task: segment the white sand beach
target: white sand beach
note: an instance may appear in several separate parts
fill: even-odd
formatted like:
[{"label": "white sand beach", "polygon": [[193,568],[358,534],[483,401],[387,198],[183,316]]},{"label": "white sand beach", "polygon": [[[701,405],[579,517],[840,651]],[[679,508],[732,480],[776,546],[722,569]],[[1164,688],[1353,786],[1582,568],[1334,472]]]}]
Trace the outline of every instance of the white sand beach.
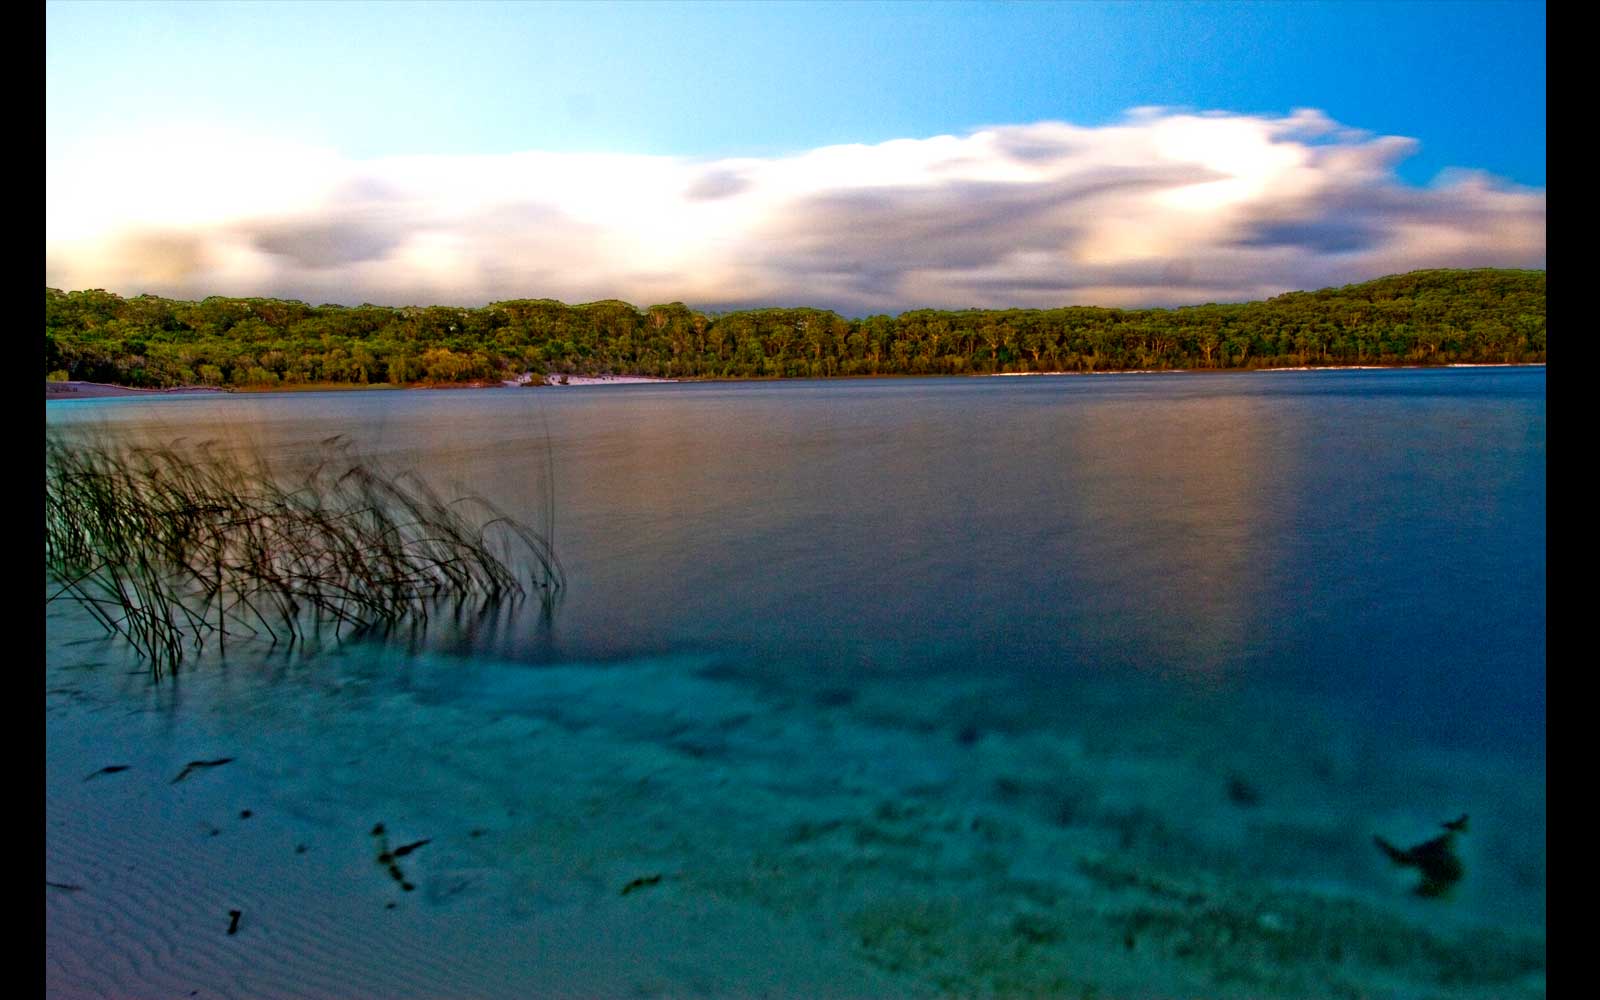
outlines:
[{"label": "white sand beach", "polygon": [[[544,377],[543,386],[566,387],[631,384],[666,383],[677,382],[677,379],[639,376],[617,375],[584,376],[576,375],[549,375]],[[526,374],[515,380],[506,380],[505,385],[525,386],[531,384],[533,376]]]}]

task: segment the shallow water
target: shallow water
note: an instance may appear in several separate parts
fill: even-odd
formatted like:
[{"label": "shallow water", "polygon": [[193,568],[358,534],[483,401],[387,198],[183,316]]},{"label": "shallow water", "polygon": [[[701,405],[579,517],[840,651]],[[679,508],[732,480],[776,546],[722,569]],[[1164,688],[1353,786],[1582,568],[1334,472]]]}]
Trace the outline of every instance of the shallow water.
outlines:
[{"label": "shallow water", "polygon": [[[548,624],[529,608],[432,625],[419,642],[353,644],[311,656],[249,651],[154,687],[73,608],[47,608],[50,865],[83,865],[92,823],[182,814],[191,785],[167,783],[187,759],[235,755],[217,783],[261,802],[247,827],[314,842],[349,861],[292,892],[259,891],[284,926],[346,927],[350,906],[399,902],[416,935],[590,927],[562,952],[509,943],[449,961],[461,995],[631,995],[1542,996],[1544,959],[1545,374],[1542,368],[1457,370],[612,386],[580,391],[503,390],[50,402],[47,423],[148,440],[216,438],[257,448],[284,467],[314,459],[335,432],[356,451],[478,494],[537,523],[546,469],[553,467],[557,544],[571,584]],[[89,888],[47,896],[54,985],[184,983],[183,962],[155,957],[115,975],[117,948],[84,942]],[[1372,846],[1373,833],[1410,845],[1464,812],[1466,877],[1450,900],[1422,900]],[[381,818],[420,839],[414,894],[360,864]],[[236,993],[318,991],[309,973],[288,972],[266,987],[242,953]],[[283,885],[314,850],[211,879]],[[197,812],[180,858],[243,835]],[[399,988],[356,961],[327,988],[379,995]],[[143,767],[83,782],[108,753],[139,758]],[[158,891],[123,900],[160,924]]]}]

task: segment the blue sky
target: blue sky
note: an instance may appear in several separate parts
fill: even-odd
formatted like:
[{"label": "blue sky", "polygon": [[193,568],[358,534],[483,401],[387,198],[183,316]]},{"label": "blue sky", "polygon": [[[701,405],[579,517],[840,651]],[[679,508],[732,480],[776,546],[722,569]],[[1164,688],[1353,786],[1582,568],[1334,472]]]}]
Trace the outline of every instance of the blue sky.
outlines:
[{"label": "blue sky", "polygon": [[[1203,295],[1249,296],[1287,281],[1359,279],[1412,253],[1420,266],[1492,263],[1542,267],[1545,160],[1545,13],[1543,3],[1089,3],[161,4],[47,3],[47,204],[60,206],[93,185],[100,226],[47,207],[47,277],[132,292],[375,296],[374,301],[432,294],[463,301],[517,295],[701,298],[703,305],[739,304],[754,293],[859,311],[903,305],[1038,304],[1081,295],[1151,303]],[[1125,211],[1129,228],[1150,222],[1141,199],[1067,206],[1089,178],[1127,170],[1125,190],[1208,183],[1174,168],[1220,169],[1206,149],[1248,139],[1225,127],[1177,157],[1164,139],[1135,155],[1122,134],[1132,121],[1198,122],[1256,124],[1267,149],[1300,151],[1276,176],[1228,202],[1203,233],[1225,248],[1297,247],[1298,264],[1240,253],[1230,264],[1251,274],[1196,278],[1194,261],[1153,264],[1169,241],[1120,248],[1081,235],[1081,212]],[[556,177],[583,177],[601,153],[633,164],[609,175],[620,186],[666,190],[663,171],[701,165],[714,177],[739,177],[745,222],[686,208],[644,221],[657,234],[688,224],[771,258],[757,281],[716,256],[634,259],[636,247],[607,235],[626,222],[574,209],[595,193],[556,189]],[[872,283],[829,281],[815,259],[770,251],[777,239],[851,257],[799,225],[806,211],[857,204],[869,190],[886,195],[857,213],[879,230],[944,241],[949,253],[887,265]],[[559,256],[514,273],[461,249],[490,237],[528,259],[539,241],[514,238],[519,218],[585,241],[584,276],[563,273]],[[203,200],[129,207],[149,185],[119,182],[85,167],[109,156],[163,165],[163,178],[205,168]],[[954,166],[1029,146],[1010,131],[1055,123],[1075,130],[1051,170],[1028,175]],[[1042,230],[997,230],[979,247],[916,221],[956,205],[991,224],[985,205],[1056,218]],[[804,191],[773,177],[823,148],[885,149]],[[445,207],[454,186],[491,184],[502,183],[492,204]],[[968,142],[906,159],[894,144],[940,137]],[[1440,227],[1483,228],[1487,211],[1499,242],[1466,244]],[[1327,127],[1286,128],[1303,109],[1317,112]],[[1403,217],[1408,235],[1380,238],[1381,222]],[[281,172],[298,197],[266,197]],[[303,250],[320,217],[328,246]],[[214,182],[238,175],[237,205]],[[434,162],[427,180],[404,164],[419,157]],[[881,174],[890,161],[909,171],[903,182]],[[912,300],[954,284],[947,301]],[[1123,153],[1072,157],[1106,143]],[[1355,198],[1358,223],[1337,233]],[[1044,196],[1017,202],[1020,183]],[[879,177],[863,188],[850,169]],[[1002,251],[1011,236],[1032,250]],[[1314,167],[1322,180],[1288,176]]]}]

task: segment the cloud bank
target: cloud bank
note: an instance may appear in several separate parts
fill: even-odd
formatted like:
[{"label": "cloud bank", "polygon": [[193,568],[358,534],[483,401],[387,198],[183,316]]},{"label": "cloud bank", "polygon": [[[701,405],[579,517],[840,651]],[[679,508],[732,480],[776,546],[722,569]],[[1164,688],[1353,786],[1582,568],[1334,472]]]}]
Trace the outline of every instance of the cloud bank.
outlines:
[{"label": "cloud bank", "polygon": [[1079,127],[1057,122],[987,127],[962,135],[825,147],[783,157],[706,160],[655,156],[548,153],[352,160],[326,149],[199,131],[131,137],[47,159],[46,280],[50,286],[196,298],[212,294],[277,296],[320,302],[476,305],[507,298],[621,299],[640,305],[678,300],[705,309],[811,304],[855,315],[918,308],[1174,305],[1247,300],[1425,267],[1545,267],[1546,191],[1518,187],[1476,171],[1451,171],[1423,189],[1400,182],[1393,167],[1416,148],[1415,140],[1357,132],[1311,109],[1280,117],[1138,109],[1113,126]]}]

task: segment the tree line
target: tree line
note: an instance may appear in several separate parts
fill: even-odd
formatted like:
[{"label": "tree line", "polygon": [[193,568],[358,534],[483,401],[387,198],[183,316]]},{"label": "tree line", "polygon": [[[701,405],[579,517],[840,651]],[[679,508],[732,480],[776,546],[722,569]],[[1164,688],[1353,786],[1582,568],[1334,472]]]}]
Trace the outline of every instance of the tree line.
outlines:
[{"label": "tree line", "polygon": [[1476,269],[1416,271],[1334,289],[1289,293],[1257,302],[1140,309],[1073,306],[1052,309],[920,310],[850,319],[815,308],[773,308],[709,314],[677,303],[639,308],[616,300],[570,305],[547,299],[501,301],[478,308],[312,305],[292,300],[210,297],[198,302],[46,288],[45,377],[145,387],[192,385],[267,387],[300,384],[441,384],[496,380],[522,374],[625,374],[680,378],[759,378],[1245,368],[1298,366],[1544,362],[1546,279],[1545,271]]}]

